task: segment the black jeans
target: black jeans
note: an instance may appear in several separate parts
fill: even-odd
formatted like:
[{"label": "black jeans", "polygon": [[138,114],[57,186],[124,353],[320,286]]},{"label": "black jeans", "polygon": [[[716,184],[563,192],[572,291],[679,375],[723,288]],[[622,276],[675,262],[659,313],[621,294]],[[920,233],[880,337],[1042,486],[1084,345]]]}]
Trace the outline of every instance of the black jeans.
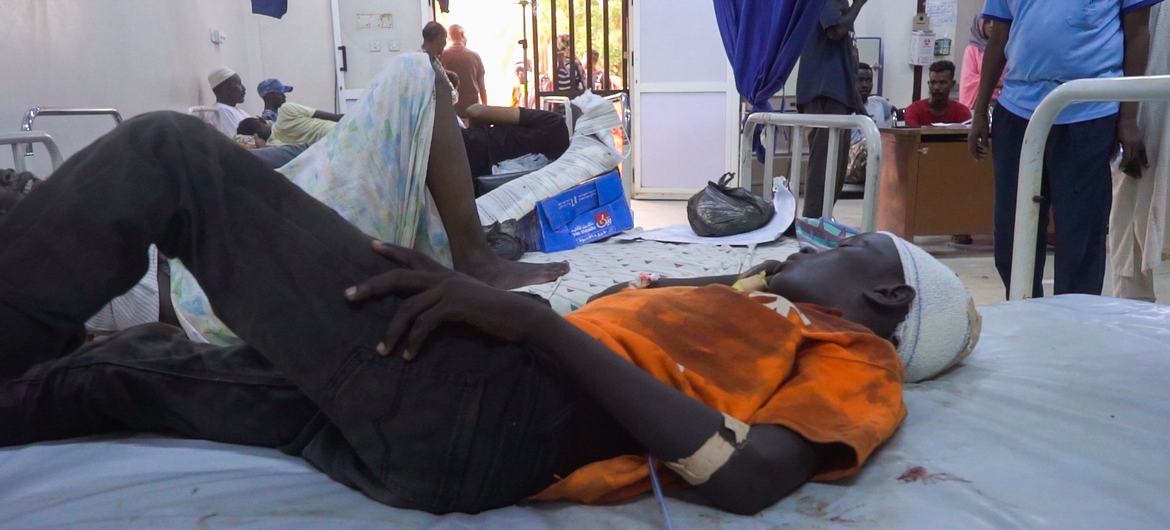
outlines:
[{"label": "black jeans", "polygon": [[[1056,235],[1056,250],[1054,260],[1054,294],[1072,293],[1098,295],[1102,292],[1106,263],[1108,225],[1112,199],[1112,180],[1109,162],[1113,153],[1118,115],[1113,115],[1089,121],[1053,126],[1045,148],[1042,187],[1032,297],[1043,297],[1042,281],[1046,255],[1047,226],[1051,206]],[[1012,113],[1000,105],[994,109],[992,136],[995,178],[994,244],[995,264],[1005,288],[1009,289],[1014,234],[1019,165],[1024,136],[1029,121]]]},{"label": "black jeans", "polygon": [[[498,343],[473,330],[455,326],[440,328],[411,364],[397,356],[379,357],[373,350],[400,301],[394,298],[354,307],[342,298],[344,288],[392,266],[371,251],[368,237],[253,156],[193,118],[173,113],[154,113],[130,120],[71,158],[0,222],[0,380],[0,446],[116,430],[156,430],[231,442],[281,447],[301,454],[333,478],[389,505],[437,512],[482,510],[514,503],[546,487],[564,457],[575,401],[572,388],[543,357],[522,347]],[[134,284],[146,269],[147,245],[154,243],[166,254],[182,260],[204,287],[216,312],[248,345],[230,348],[193,344],[161,328],[137,329],[80,349],[85,319],[108,301]]]}]

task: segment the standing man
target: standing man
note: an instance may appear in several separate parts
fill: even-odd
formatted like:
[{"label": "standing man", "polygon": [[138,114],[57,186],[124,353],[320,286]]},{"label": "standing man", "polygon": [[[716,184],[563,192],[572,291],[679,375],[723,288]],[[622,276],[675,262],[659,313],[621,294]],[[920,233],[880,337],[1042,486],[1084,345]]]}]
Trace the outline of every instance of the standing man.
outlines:
[{"label": "standing man", "polygon": [[485,69],[481,58],[477,53],[467,48],[467,41],[464,30],[459,24],[453,24],[448,30],[448,34],[451,45],[442,52],[441,61],[445,69],[453,71],[458,75],[460,82],[458,89],[459,97],[455,105],[456,114],[462,118],[466,118],[466,110],[470,105],[478,103],[487,104],[487,94],[485,80]]},{"label": "standing man", "polygon": [[[846,115],[865,111],[857,86],[858,63],[852,36],[853,24],[867,0],[856,0],[850,5],[848,0],[828,0],[820,16],[818,26],[801,54],[797,87],[797,106],[799,112],[810,114],[835,114]],[[816,218],[821,216],[824,197],[824,183],[829,137],[828,129],[812,129],[809,140],[811,149],[803,216]],[[848,131],[840,131],[841,139],[836,162],[837,173],[836,190],[838,196],[843,186],[848,152]]]},{"label": "standing man", "polygon": [[954,63],[948,60],[939,60],[929,66],[929,98],[915,102],[905,109],[905,115],[906,127],[920,127],[929,126],[935,123],[956,124],[965,122],[971,119],[972,115],[968,107],[957,101],[950,99],[950,94],[956,84]]},{"label": "standing man", "polygon": [[217,122],[217,128],[221,133],[230,138],[235,136],[239,122],[249,117],[248,113],[236,106],[243,102],[247,91],[239,75],[227,67],[221,67],[211,72],[208,76],[208,81],[216,98]]},{"label": "standing man", "polygon": [[258,93],[265,103],[265,109],[260,116],[269,122],[276,122],[278,117],[278,110],[286,101],[286,94],[293,91],[293,87],[288,85],[284,85],[279,79],[272,78],[263,80],[258,86]]},{"label": "standing man", "polygon": [[[984,60],[969,146],[974,157],[983,158],[992,143],[996,182],[995,211],[995,263],[1005,287],[1009,288],[1019,164],[1023,139],[1030,118],[1044,97],[1063,83],[1077,79],[1143,75],[1148,62],[1150,7],[1162,0],[987,0],[983,15],[994,20]],[[1106,262],[1106,241],[1111,200],[1110,160],[1120,143],[1122,150],[1121,168],[1134,178],[1141,178],[1147,157],[1137,122],[1137,103],[1090,102],[1071,105],[1058,117],[1048,139],[1044,161],[1033,292],[1035,298],[1043,295],[1042,282],[1049,206],[1056,224],[1055,293],[1101,294]],[[993,118],[995,129],[989,132],[987,107],[1009,57],[1011,62]]]},{"label": "standing man", "polygon": [[424,26],[422,30],[423,43],[422,50],[428,54],[433,61],[438,61],[447,46],[447,30],[440,23],[433,21],[429,21]]},{"label": "standing man", "polygon": [[[1170,102],[1141,102],[1139,122],[1148,152],[1149,170],[1142,171],[1141,178],[1135,178],[1118,169],[1113,172],[1113,206],[1110,221],[1110,250],[1113,296],[1155,302],[1154,273],[1163,262],[1164,251],[1170,249],[1166,229],[1166,213],[1170,207]],[[1151,6],[1150,22],[1151,50],[1145,75],[1170,75],[1170,4]]]}]

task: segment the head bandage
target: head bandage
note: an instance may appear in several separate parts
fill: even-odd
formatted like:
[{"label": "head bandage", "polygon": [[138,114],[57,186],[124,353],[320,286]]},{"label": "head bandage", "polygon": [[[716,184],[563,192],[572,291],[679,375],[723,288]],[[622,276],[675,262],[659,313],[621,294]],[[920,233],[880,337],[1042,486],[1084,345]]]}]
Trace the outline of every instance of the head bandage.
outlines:
[{"label": "head bandage", "polygon": [[208,82],[213,89],[236,74],[233,70],[227,67],[221,67],[211,72],[208,76]]},{"label": "head bandage", "polygon": [[716,472],[727,463],[736,450],[742,446],[746,440],[750,427],[745,423],[723,412],[724,422],[723,427],[733,433],[735,441],[734,445],[728,441],[717,431],[697,450],[691,456],[680,459],[675,462],[664,462],[665,466],[674,471],[690,484],[695,486],[705,483]]},{"label": "head bandage", "polygon": [[954,272],[919,247],[891,233],[881,232],[894,242],[899,254],[906,283],[915,289],[916,295],[910,306],[906,319],[895,329],[894,336],[898,341],[897,351],[905,369],[904,378],[905,382],[916,382],[932,378],[963,360],[975,348],[981,329],[981,318],[975,307],[971,296]]}]

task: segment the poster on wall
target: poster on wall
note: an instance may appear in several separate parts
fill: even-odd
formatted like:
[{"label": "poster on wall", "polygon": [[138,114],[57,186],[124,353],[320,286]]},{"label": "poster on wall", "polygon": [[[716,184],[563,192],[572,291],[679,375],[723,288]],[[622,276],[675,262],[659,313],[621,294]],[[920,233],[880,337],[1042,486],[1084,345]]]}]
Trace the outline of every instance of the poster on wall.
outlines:
[{"label": "poster on wall", "polygon": [[930,28],[936,37],[932,55],[936,57],[945,57],[952,54],[952,45],[957,25],[958,9],[958,0],[926,0],[925,7],[925,12],[930,22]]},{"label": "poster on wall", "polygon": [[957,23],[958,5],[958,0],[926,0],[925,7],[925,12],[928,16],[930,20],[932,30],[937,34],[953,35]]}]

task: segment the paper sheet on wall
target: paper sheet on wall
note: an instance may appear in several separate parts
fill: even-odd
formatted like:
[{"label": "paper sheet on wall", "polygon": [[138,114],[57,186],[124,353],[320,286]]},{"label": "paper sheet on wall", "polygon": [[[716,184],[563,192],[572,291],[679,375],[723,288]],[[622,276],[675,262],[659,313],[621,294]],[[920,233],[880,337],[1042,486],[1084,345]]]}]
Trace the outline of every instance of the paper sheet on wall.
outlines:
[{"label": "paper sheet on wall", "polygon": [[925,11],[930,19],[931,29],[938,35],[954,35],[956,29],[958,5],[958,0],[927,0],[925,6]]}]

